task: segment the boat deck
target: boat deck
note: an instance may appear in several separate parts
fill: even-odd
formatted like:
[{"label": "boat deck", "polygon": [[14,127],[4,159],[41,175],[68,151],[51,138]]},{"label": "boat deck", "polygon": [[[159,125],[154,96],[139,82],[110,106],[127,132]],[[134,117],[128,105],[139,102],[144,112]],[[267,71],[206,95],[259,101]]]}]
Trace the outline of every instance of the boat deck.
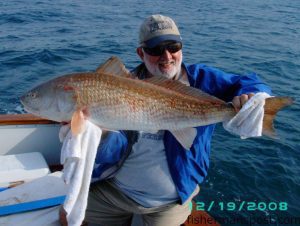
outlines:
[{"label": "boat deck", "polygon": [[[31,152],[40,152],[45,158],[52,172],[63,169],[60,164],[60,156],[61,144],[58,138],[58,134],[60,127],[58,123],[40,118],[29,114],[22,115],[0,115],[0,155],[7,155]],[[182,226],[203,226],[207,225],[212,226],[219,226],[220,224],[213,219],[207,212],[201,211],[197,211],[194,205],[192,213],[187,220]],[[131,226],[143,226],[141,216],[135,215]],[[24,213],[14,215],[16,219],[24,219]],[[29,212],[28,215],[32,215],[32,212]],[[101,226],[99,225],[89,225],[92,226]]]}]

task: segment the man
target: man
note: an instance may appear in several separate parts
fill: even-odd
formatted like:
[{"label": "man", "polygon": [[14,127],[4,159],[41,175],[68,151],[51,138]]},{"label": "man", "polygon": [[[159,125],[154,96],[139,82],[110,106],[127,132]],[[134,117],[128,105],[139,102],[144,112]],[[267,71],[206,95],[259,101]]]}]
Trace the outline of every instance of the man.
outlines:
[{"label": "man", "polygon": [[[93,178],[99,181],[91,185],[85,221],[106,226],[114,226],[129,225],[133,214],[141,214],[144,225],[157,226],[177,226],[184,223],[190,213],[189,204],[199,191],[199,185],[204,179],[208,171],[211,138],[215,125],[197,127],[197,135],[190,150],[185,150],[178,142],[169,131],[160,131],[156,133],[149,133],[141,131],[120,131],[120,133],[111,132],[102,139],[95,162],[95,168],[93,172]],[[169,79],[177,80],[187,85],[192,86],[226,101],[231,101],[238,111],[247,100],[257,92],[264,92],[271,93],[270,88],[261,82],[256,75],[242,76],[228,74],[213,68],[198,64],[192,65],[185,65],[182,61],[182,40],[178,28],[171,18],[160,15],[152,15],[144,21],[140,28],[138,54],[143,62],[132,73],[141,79],[153,76],[163,76]]]}]

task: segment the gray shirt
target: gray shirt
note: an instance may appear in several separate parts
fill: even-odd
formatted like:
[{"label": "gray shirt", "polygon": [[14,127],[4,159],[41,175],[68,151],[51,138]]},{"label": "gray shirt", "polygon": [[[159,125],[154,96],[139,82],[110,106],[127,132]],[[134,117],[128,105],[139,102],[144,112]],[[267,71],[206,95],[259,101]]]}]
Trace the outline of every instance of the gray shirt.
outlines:
[{"label": "gray shirt", "polygon": [[133,146],[132,151],[112,181],[122,192],[135,201],[145,207],[156,207],[177,201],[179,197],[177,193],[176,188],[170,174],[166,157],[163,139],[164,131],[160,131],[156,133],[139,132],[139,136],[137,141]]}]

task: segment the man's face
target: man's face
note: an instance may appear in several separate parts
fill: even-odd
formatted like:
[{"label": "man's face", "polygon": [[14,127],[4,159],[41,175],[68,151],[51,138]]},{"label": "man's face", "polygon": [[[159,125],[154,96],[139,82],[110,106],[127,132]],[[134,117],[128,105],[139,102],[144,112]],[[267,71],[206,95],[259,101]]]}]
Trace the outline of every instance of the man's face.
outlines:
[{"label": "man's face", "polygon": [[147,53],[146,49],[141,49],[142,53],[141,55],[139,54],[144,62],[148,70],[152,75],[157,76],[163,76],[167,78],[172,79],[177,75],[179,74],[181,70],[182,56],[182,51],[181,49],[176,52],[173,53],[166,48],[165,48],[162,53],[162,54],[158,56],[154,56]]}]

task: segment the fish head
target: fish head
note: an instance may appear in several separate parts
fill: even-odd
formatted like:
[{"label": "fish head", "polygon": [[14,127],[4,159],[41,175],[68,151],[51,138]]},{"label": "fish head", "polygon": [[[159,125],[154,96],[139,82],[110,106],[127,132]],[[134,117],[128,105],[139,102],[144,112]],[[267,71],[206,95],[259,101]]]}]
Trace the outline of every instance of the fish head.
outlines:
[{"label": "fish head", "polygon": [[23,95],[20,100],[24,107],[26,111],[35,115],[55,121],[62,122],[62,121],[66,122],[70,120],[74,111],[75,111],[76,105],[75,90],[70,88],[65,89],[66,84],[62,81],[53,80],[40,85],[34,88]]}]

